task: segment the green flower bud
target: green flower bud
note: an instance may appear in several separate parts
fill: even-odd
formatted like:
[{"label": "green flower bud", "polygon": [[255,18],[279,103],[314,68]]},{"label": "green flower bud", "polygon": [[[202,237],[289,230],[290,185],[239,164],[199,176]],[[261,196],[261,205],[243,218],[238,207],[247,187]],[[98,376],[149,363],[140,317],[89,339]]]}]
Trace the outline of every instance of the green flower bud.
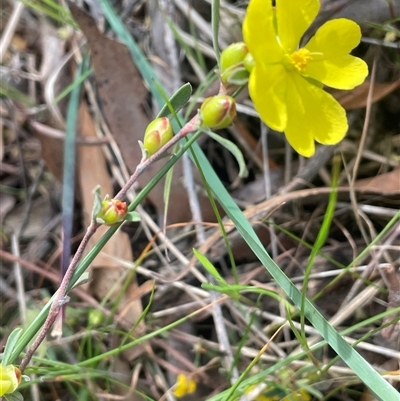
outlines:
[{"label": "green flower bud", "polygon": [[230,83],[240,85],[244,84],[248,81],[249,73],[244,66],[244,60],[248,52],[247,45],[243,42],[239,42],[231,45],[224,49],[221,54],[220,61],[220,76],[223,83]]},{"label": "green flower bud", "polygon": [[99,326],[102,322],[104,320],[104,316],[103,312],[97,309],[93,309],[91,310],[90,310],[88,318],[89,324],[91,326]]},{"label": "green flower bud", "polygon": [[144,136],[143,146],[146,150],[149,157],[156,152],[170,140],[173,136],[173,131],[171,123],[169,119],[164,117],[154,119],[147,127]]},{"label": "green flower bud", "polygon": [[5,394],[10,394],[14,392],[17,388],[21,382],[21,372],[18,368],[12,365],[3,366],[0,362],[0,398]]},{"label": "green flower bud", "polygon": [[234,43],[230,45],[221,52],[220,61],[220,67],[222,72],[232,67],[242,63],[248,51],[246,44],[243,42],[237,42],[239,43]]},{"label": "green flower bud", "polygon": [[255,64],[254,58],[253,57],[251,53],[247,53],[247,54],[244,59],[244,61],[243,63],[246,70],[250,73],[253,68],[254,68]]},{"label": "green flower bud", "polygon": [[235,100],[233,97],[226,95],[217,95],[205,99],[200,108],[199,113],[201,121],[201,125],[208,128],[215,129],[219,129],[224,128],[232,124],[233,120],[236,115],[236,105]]},{"label": "green flower bud", "polygon": [[113,225],[120,222],[124,220],[128,210],[126,202],[121,201],[117,199],[104,199],[101,203],[101,209],[97,216],[96,221],[101,224],[109,225]]}]

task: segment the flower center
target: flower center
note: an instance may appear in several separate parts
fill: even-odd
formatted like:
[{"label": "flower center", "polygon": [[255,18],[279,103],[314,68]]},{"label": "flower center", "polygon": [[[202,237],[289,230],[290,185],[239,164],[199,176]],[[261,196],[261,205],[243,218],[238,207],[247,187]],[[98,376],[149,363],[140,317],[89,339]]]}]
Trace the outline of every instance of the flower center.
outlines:
[{"label": "flower center", "polygon": [[284,64],[286,69],[290,71],[294,69],[301,73],[305,70],[309,61],[312,60],[312,56],[310,51],[304,48],[302,48],[298,50],[289,55],[285,56]]},{"label": "flower center", "polygon": [[304,48],[302,48],[297,51],[291,54],[290,59],[291,62],[294,67],[301,72],[303,72],[306,67],[308,63],[312,58],[310,51]]}]

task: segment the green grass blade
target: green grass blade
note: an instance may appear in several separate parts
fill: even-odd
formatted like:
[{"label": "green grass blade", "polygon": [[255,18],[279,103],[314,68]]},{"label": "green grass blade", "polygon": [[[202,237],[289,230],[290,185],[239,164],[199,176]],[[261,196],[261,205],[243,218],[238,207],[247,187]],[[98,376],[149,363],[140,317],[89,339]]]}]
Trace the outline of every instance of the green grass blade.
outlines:
[{"label": "green grass blade", "polygon": [[220,14],[220,0],[213,0],[212,5],[212,16],[211,14],[212,23],[211,21],[212,27],[213,46],[217,62],[219,68],[220,65],[220,51],[218,41],[219,34]]},{"label": "green grass blade", "polygon": [[[194,149],[207,177],[211,179],[215,196],[226,212],[243,238],[261,262],[297,307],[301,306],[301,293],[284,273],[269,256],[250,224],[218,179],[205,156],[198,147],[194,146]],[[363,359],[357,351],[350,346],[321,314],[307,298],[304,303],[304,313],[306,317],[325,339],[343,360],[354,372],[377,396],[383,400],[391,400],[398,396],[398,392],[377,372],[373,369],[369,363]]]},{"label": "green grass blade", "polygon": [[228,284],[223,278],[215,267],[204,255],[194,248],[193,247],[193,252],[194,254],[202,265],[208,272],[220,285],[224,285],[228,286]]},{"label": "green grass blade", "polygon": [[62,245],[61,268],[61,275],[64,276],[70,262],[71,250],[71,242],[73,226],[73,221],[75,194],[75,177],[76,143],[76,132],[78,117],[82,79],[81,78],[87,70],[88,58],[86,57],[78,68],[76,80],[79,82],[74,83],[68,105],[66,120],[66,132],[64,146],[63,169],[62,210]]}]

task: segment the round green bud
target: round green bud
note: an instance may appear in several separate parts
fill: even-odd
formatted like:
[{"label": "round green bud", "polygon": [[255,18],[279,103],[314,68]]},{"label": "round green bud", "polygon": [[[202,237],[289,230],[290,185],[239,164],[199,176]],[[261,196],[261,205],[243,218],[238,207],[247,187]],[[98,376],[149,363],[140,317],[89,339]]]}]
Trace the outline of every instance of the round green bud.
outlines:
[{"label": "round green bud", "polygon": [[101,310],[95,309],[91,309],[89,313],[88,319],[90,327],[91,326],[99,326],[102,322],[104,318],[104,314]]},{"label": "round green bud", "polygon": [[126,202],[121,201],[117,199],[106,199],[101,202],[101,209],[97,216],[96,221],[101,224],[109,225],[113,225],[118,223],[124,220],[125,216],[127,215],[128,209]]},{"label": "round green bud", "polygon": [[228,69],[242,63],[248,51],[246,44],[243,42],[237,42],[239,43],[234,43],[230,45],[221,52],[220,61],[220,67],[222,73]]},{"label": "round green bud", "polygon": [[236,103],[234,98],[230,96],[226,95],[218,95],[204,99],[199,111],[202,126],[213,129],[219,129],[224,128],[232,124],[233,120],[236,115]]},{"label": "round green bud", "polygon": [[147,127],[145,131],[143,145],[144,149],[146,149],[148,156],[152,155],[156,152],[170,140],[173,136],[173,132],[172,125],[169,119],[165,117],[160,117],[152,121]]},{"label": "round green bud", "polygon": [[222,51],[220,59],[220,75],[222,83],[229,83],[238,85],[242,85],[247,83],[249,75],[248,71],[245,68],[243,63],[248,51],[246,44],[243,42],[239,42],[230,45]]}]

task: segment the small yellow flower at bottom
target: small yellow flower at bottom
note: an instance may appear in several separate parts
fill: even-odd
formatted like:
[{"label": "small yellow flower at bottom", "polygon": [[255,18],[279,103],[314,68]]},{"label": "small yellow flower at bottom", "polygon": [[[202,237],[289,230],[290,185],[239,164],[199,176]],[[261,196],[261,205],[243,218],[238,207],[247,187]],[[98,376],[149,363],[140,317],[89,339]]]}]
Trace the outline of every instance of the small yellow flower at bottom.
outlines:
[{"label": "small yellow flower at bottom", "polygon": [[21,381],[21,371],[16,367],[12,365],[2,366],[4,365],[0,364],[0,396],[3,396],[5,394],[11,394],[16,390],[19,385]]},{"label": "small yellow flower at bottom", "polygon": [[184,374],[179,374],[177,377],[177,381],[175,385],[175,387],[173,391],[174,396],[178,398],[184,397],[186,395],[191,394],[195,392],[197,386],[195,381],[186,375]]}]

